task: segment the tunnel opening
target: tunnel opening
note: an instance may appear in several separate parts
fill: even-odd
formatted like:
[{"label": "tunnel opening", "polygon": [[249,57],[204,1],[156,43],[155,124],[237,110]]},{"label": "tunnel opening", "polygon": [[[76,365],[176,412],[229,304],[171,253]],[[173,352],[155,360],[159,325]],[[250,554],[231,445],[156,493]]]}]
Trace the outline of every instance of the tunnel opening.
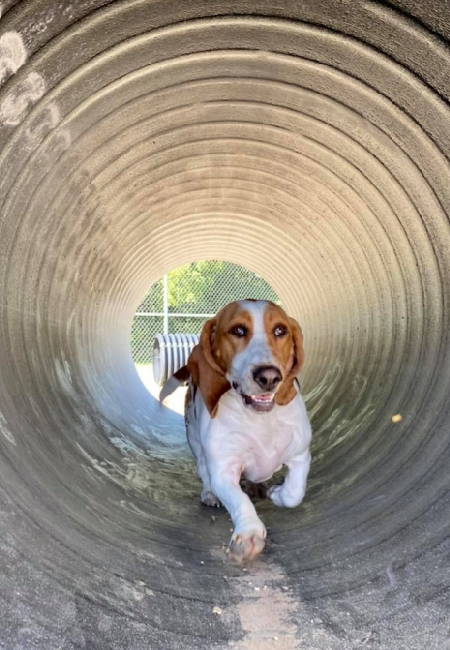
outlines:
[{"label": "tunnel opening", "polygon": [[[99,1],[60,3],[60,12],[40,0],[1,0],[0,39],[0,641],[5,647],[80,648],[269,648],[277,637],[280,647],[379,648],[444,648],[448,641],[448,437],[450,381],[448,307],[450,228],[449,138],[448,19],[445,2],[335,3],[196,2]],[[144,293],[168,270],[205,258],[245,266],[268,281],[288,312],[302,323],[307,358],[302,381],[314,432],[312,469],[305,503],[295,511],[259,506],[270,535],[266,554],[246,573],[223,561],[222,545],[229,540],[229,523],[224,513],[215,520],[198,505],[199,486],[180,415],[160,406],[139,380],[129,343],[133,318]]]},{"label": "tunnel opening", "polygon": [[[249,298],[271,301],[281,305],[281,302],[269,283],[241,265],[219,260],[203,260],[190,263],[172,270],[154,283],[137,308],[131,330],[131,352],[139,375],[144,385],[154,397],[158,397],[160,388],[170,375],[186,363],[189,353],[197,341],[205,322],[214,316],[223,307],[233,301]],[[184,413],[184,402],[185,388],[181,387],[167,400],[166,405],[180,414]]]}]

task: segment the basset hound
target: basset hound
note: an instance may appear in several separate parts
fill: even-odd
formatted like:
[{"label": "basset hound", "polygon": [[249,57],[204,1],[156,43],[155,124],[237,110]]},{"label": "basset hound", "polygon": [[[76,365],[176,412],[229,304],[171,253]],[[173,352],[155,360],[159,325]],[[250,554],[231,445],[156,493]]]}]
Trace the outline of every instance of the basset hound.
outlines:
[{"label": "basset hound", "polygon": [[242,300],[229,304],[203,326],[199,344],[193,349],[186,365],[176,372],[163,386],[160,396],[161,402],[179,386],[188,383],[185,407],[185,418],[188,443],[196,459],[198,473],[203,483],[202,502],[209,506],[225,506],[233,520],[234,530],[228,551],[237,561],[250,560],[261,552],[265,545],[266,529],[249,498],[240,488],[241,476],[254,483],[265,482],[284,465],[289,469],[283,484],[270,488],[267,494],[276,505],[293,508],[303,501],[310,464],[311,427],[297,378],[304,361],[303,338],[302,331],[297,321],[287,315],[282,308],[269,301]]}]

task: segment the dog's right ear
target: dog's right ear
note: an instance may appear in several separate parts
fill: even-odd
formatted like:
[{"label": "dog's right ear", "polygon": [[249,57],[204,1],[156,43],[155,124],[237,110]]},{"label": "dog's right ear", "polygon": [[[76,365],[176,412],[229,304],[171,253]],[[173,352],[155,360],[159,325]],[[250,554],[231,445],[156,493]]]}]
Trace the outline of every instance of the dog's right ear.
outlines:
[{"label": "dog's right ear", "polygon": [[194,382],[197,386],[201,393],[206,406],[212,418],[216,415],[220,398],[225,393],[232,387],[226,378],[222,369],[218,366],[213,357],[212,348],[216,319],[214,318],[205,323],[200,338],[200,343],[193,350],[189,358],[187,366],[192,376]]}]

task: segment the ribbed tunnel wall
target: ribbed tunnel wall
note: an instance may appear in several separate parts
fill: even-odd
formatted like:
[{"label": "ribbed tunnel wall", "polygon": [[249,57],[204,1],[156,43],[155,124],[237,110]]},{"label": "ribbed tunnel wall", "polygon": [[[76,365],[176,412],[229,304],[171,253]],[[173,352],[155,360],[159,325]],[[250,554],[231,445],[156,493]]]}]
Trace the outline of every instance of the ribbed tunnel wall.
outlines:
[{"label": "ribbed tunnel wall", "polygon": [[[1,0],[0,57],[0,644],[2,648],[173,650],[248,649],[449,648],[449,395],[450,151],[450,11],[446,0],[382,2],[339,0],[265,1],[47,0]],[[261,505],[270,540],[264,556],[245,573],[223,561],[231,523],[225,513],[212,515],[198,504],[199,482],[185,442],[182,418],[156,404],[140,383],[131,359],[129,336],[134,311],[151,284],[171,268],[203,257],[238,262],[266,278],[304,329],[307,358],[303,381],[314,429],[313,465],[305,504],[292,512]]]}]

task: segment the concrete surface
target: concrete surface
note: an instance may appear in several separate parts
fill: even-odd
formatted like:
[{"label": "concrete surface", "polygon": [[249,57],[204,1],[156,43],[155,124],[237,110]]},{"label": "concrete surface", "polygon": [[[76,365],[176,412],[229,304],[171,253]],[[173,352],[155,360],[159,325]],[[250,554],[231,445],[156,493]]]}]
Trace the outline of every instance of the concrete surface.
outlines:
[{"label": "concrete surface", "polygon": [[[77,0],[0,0],[0,647],[7,649],[204,650],[231,648],[434,650],[449,648],[449,407],[450,139],[449,12],[447,0],[378,2],[349,0],[188,0]],[[230,523],[224,512],[212,518],[198,503],[200,487],[185,440],[181,415],[157,405],[140,380],[130,357],[129,336],[134,311],[150,285],[171,268],[201,258],[218,258],[244,264],[267,280],[304,328],[308,361],[303,377],[315,433],[312,472],[305,503],[293,512],[259,505],[270,532],[267,553],[246,573],[225,563],[221,544],[228,542]]]}]

